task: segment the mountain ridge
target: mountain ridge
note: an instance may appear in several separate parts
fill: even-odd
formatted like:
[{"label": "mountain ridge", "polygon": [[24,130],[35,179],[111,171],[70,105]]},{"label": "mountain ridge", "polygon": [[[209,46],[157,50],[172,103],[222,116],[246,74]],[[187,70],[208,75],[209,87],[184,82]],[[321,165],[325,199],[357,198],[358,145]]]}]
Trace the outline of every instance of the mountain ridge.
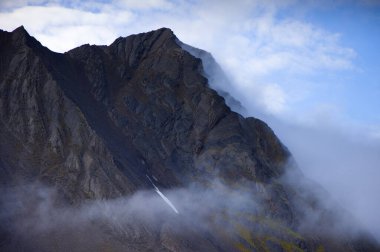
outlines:
[{"label": "mountain ridge", "polygon": [[[241,250],[234,243],[246,249],[253,246],[243,231],[248,228],[250,237],[256,226],[271,230],[264,235],[276,236],[263,245],[258,237],[252,236],[258,247],[276,251],[279,247],[285,248],[317,250],[319,245],[311,239],[302,239],[288,231],[280,231],[281,227],[296,228],[300,220],[294,202],[300,197],[293,189],[277,180],[285,173],[291,154],[266,124],[255,118],[246,118],[232,111],[225,103],[224,98],[211,88],[204,72],[202,60],[193,56],[178,44],[178,40],[170,29],[166,28],[117,39],[108,46],[83,45],[62,54],[52,52],[28,34],[22,26],[11,32],[0,31],[0,52],[1,56],[0,77],[0,171],[2,175],[2,184],[18,185],[24,181],[40,181],[57,189],[59,195],[70,205],[80,205],[87,201],[115,199],[133,195],[139,191],[153,189],[151,178],[155,178],[155,184],[162,189],[173,189],[198,184],[206,188],[213,188],[215,180],[220,180],[229,187],[238,188],[247,181],[247,188],[253,192],[249,197],[260,203],[260,211],[279,225],[277,230],[259,218],[247,227],[245,223],[232,237],[238,236],[227,243],[214,233],[215,228],[206,231],[203,237],[195,234],[192,226],[187,234],[179,238],[171,230],[164,238],[170,240],[169,245],[161,239],[153,238],[168,228],[173,231],[173,223],[156,226],[131,224],[134,230],[147,229],[149,241],[135,248],[138,252],[152,246],[163,246],[170,251],[197,251],[195,244],[206,247],[200,251],[223,251]],[[128,235],[121,241],[123,249],[133,239]],[[255,212],[254,208],[249,208],[247,214]]]}]

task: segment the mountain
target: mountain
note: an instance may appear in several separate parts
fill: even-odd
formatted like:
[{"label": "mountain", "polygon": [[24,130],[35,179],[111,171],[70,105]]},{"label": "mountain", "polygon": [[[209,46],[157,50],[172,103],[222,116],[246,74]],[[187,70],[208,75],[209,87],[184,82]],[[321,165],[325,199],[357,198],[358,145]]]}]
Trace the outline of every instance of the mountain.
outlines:
[{"label": "mountain", "polygon": [[[211,56],[201,57],[205,52],[185,45],[178,40],[170,29],[165,28],[117,39],[109,46],[84,45],[63,54],[52,52],[27,33],[22,26],[12,32],[0,31],[0,180],[2,191],[1,230],[0,247],[2,251],[259,251],[375,251],[377,246],[372,239],[345,233],[336,236],[325,235],[323,225],[335,220],[334,213],[325,208],[314,191],[305,195],[305,188],[300,181],[307,181],[299,171],[290,153],[264,121],[250,117],[246,118],[230,109],[226,104],[238,104],[225,91],[211,89],[209,83],[213,77],[205,74],[205,66],[210,64],[214,72],[222,72]],[[309,218],[309,211],[321,215],[310,225],[304,225]],[[289,176],[299,184],[290,183]],[[223,81],[224,77],[212,81]]]}]

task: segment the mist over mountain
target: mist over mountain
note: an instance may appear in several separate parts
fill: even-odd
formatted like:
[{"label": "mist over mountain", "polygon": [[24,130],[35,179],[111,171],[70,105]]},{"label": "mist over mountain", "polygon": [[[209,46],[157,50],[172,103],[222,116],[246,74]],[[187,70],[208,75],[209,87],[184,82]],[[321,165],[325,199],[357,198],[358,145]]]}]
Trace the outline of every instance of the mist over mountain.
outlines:
[{"label": "mist over mountain", "polygon": [[5,251],[339,251],[380,251],[377,242],[365,232],[349,213],[335,205],[324,190],[303,176],[291,154],[266,123],[256,118],[241,116],[245,109],[224,88],[228,81],[210,53],[182,44],[170,29],[165,28],[117,39],[109,46],[84,45],[62,54],[50,51],[27,33],[22,26],[12,32],[0,31],[0,181],[1,185],[0,234],[0,250]]}]

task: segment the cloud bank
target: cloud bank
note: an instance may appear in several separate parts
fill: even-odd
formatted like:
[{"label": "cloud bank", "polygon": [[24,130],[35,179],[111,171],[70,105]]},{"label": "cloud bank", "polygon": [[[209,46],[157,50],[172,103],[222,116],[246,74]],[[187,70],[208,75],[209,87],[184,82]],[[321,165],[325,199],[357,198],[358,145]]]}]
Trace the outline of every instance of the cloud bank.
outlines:
[{"label": "cloud bank", "polygon": [[[56,189],[36,183],[0,189],[0,235],[0,248],[9,251],[103,251],[107,249],[114,251],[139,251],[143,248],[149,251],[170,250],[174,247],[176,251],[185,248],[194,251],[208,251],[209,242],[220,247],[225,251],[235,251],[236,248],[228,248],[243,239],[247,239],[247,235],[258,238],[263,237],[275,237],[291,244],[298,244],[307,237],[338,240],[342,238],[360,238],[361,231],[348,213],[341,211],[338,216],[334,214],[337,210],[334,203],[326,204],[326,200],[320,201],[320,197],[325,197],[326,193],[314,189],[310,191],[310,182],[297,183],[297,190],[302,189],[294,203],[299,212],[296,224],[287,224],[278,219],[271,217],[264,202],[271,193],[271,185],[260,185],[242,180],[231,187],[216,179],[207,184],[192,184],[184,188],[174,188],[161,191],[167,200],[155,193],[155,189],[140,191],[132,195],[115,199],[94,200],[75,206],[66,203]],[[293,179],[298,175],[291,173],[282,178],[282,183],[294,185]],[[174,212],[171,206],[167,204],[168,199],[179,212]],[[316,199],[319,205],[311,204]],[[188,244],[182,248],[180,244]]]},{"label": "cloud bank", "polygon": [[[159,251],[161,243],[169,251],[173,245],[170,239],[178,240],[174,242],[175,246],[192,239],[202,243],[210,235],[212,227],[218,226],[223,227],[225,233],[233,230],[222,224],[227,223],[228,219],[246,211],[253,213],[256,206],[248,187],[231,189],[216,180],[208,187],[193,185],[186,188],[163,190],[161,191],[180,212],[175,213],[159,195],[152,190],[142,190],[128,197],[113,199],[92,201],[76,206],[65,204],[56,190],[38,183],[24,185],[0,190],[0,202],[2,206],[0,210],[0,231],[2,235],[0,239],[0,248],[9,251],[17,251],[21,250],[34,251],[102,251],[106,248],[116,251],[141,251],[142,247],[148,251]],[[196,246],[190,251],[197,251],[202,250],[199,243],[189,244],[190,248]]]}]

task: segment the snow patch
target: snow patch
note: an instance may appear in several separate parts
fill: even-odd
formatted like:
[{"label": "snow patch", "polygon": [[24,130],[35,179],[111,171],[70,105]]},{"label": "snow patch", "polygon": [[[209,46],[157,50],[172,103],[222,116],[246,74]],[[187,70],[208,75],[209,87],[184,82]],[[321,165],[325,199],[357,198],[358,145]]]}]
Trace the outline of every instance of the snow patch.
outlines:
[{"label": "snow patch", "polygon": [[176,214],[179,214],[179,212],[170,200],[163,194],[153,182],[148,175],[146,175],[149,180],[155,189],[156,193],[169,205]]}]

